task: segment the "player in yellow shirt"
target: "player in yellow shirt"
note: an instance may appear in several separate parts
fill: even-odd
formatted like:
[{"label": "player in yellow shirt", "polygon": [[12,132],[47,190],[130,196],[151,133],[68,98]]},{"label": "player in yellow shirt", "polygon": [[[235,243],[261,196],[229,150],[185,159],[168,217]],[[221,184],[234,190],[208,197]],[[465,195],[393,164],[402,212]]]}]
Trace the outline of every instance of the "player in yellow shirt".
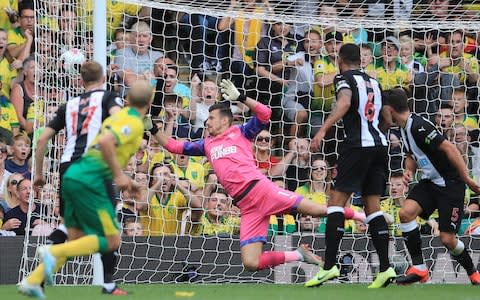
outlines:
[{"label": "player in yellow shirt", "polygon": [[384,90],[393,88],[399,86],[408,87],[413,78],[408,68],[401,63],[399,54],[400,48],[400,43],[397,38],[389,35],[382,44],[382,58],[375,61],[374,63],[367,66],[366,71],[369,75],[377,79],[381,86]]},{"label": "player in yellow shirt", "polygon": [[51,284],[53,280],[52,275],[63,266],[68,257],[82,256],[100,252],[109,252],[117,250],[120,244],[120,231],[112,201],[113,196],[112,185],[113,180],[118,189],[125,190],[136,199],[141,199],[142,192],[137,184],[121,170],[127,165],[129,159],[139,148],[144,132],[143,118],[150,106],[153,92],[149,82],[145,81],[137,81],[132,86],[128,96],[128,102],[130,106],[123,109],[105,120],[99,133],[91,143],[86,153],[69,167],[62,180],[61,192],[65,203],[64,219],[70,241],[62,244],[42,246],[38,250],[42,263],[26,278],[19,284],[18,288],[21,293],[38,298],[46,298],[40,285],[43,280]]},{"label": "player in yellow shirt", "polygon": [[[192,208],[191,222],[198,222],[202,213],[201,206],[202,208],[201,196],[197,193],[192,192],[191,188],[192,186],[188,180],[180,180],[174,174],[172,165],[159,163],[152,167],[150,174],[150,189],[147,197],[148,203],[145,210],[140,212],[140,221],[144,228],[144,235],[148,236],[171,235],[176,235],[182,232],[181,226],[184,213],[190,208]],[[191,224],[187,228],[186,232],[190,232]]]}]

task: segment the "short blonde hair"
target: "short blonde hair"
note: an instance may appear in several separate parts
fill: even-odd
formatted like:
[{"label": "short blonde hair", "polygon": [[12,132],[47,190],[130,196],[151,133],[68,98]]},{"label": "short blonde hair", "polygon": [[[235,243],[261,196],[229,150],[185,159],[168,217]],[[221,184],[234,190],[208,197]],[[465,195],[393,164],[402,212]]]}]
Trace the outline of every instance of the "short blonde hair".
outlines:
[{"label": "short blonde hair", "polygon": [[153,88],[148,80],[138,80],[132,84],[128,92],[127,100],[130,105],[137,108],[142,108],[150,105],[153,97]]}]

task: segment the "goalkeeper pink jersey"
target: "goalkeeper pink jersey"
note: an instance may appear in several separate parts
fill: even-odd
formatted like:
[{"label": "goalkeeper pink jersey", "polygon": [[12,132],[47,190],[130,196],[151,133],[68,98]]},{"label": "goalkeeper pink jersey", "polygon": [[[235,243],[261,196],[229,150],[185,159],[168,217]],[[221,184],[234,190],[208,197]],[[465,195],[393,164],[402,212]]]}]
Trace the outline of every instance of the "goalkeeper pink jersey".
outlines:
[{"label": "goalkeeper pink jersey", "polygon": [[218,178],[219,182],[233,198],[241,194],[252,181],[267,178],[258,169],[255,162],[252,147],[252,143],[259,132],[268,124],[271,114],[271,109],[259,102],[254,110],[255,116],[244,125],[232,126],[222,134],[214,137],[208,137],[202,140],[195,142],[191,142],[177,141],[172,138],[170,138],[164,148],[173,153],[179,153],[194,156],[206,156],[210,162]]}]

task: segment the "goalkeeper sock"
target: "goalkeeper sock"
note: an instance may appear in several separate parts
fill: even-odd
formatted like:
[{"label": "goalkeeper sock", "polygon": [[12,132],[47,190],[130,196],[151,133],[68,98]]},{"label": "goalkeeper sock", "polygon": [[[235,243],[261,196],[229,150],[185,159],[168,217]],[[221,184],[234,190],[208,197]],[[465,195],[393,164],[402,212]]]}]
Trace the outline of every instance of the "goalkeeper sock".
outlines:
[{"label": "goalkeeper sock", "polygon": [[100,250],[106,251],[107,247],[107,242],[105,238],[94,235],[88,235],[75,240],[71,241],[61,244],[51,246],[50,251],[53,256],[57,257],[72,257],[89,255],[97,252]]},{"label": "goalkeeper sock", "polygon": [[[465,248],[463,242],[459,240],[458,239],[457,245],[453,250],[449,250],[455,260],[464,268],[469,276],[477,271],[476,270],[476,269],[471,258],[471,257]],[[461,252],[458,254],[456,253]]]},{"label": "goalkeeper sock", "polygon": [[388,253],[389,241],[389,237],[388,226],[382,211],[377,211],[367,216],[366,221],[369,225],[369,229],[371,234],[372,240],[378,256],[380,265],[379,268],[380,272],[386,271],[390,266],[389,258]]},{"label": "goalkeeper sock", "polygon": [[[259,261],[257,269],[261,270],[277,266],[286,262],[286,252],[272,251],[266,251],[261,254]],[[293,252],[295,251],[290,251]]]},{"label": "goalkeeper sock", "polygon": [[420,265],[424,264],[424,262],[421,245],[421,239],[419,229],[415,220],[408,223],[401,223],[399,227],[405,240],[405,244],[410,254],[412,261],[412,265]]},{"label": "goalkeeper sock", "polygon": [[344,221],[345,223],[344,208],[342,207],[336,206],[332,206],[327,208],[328,213],[327,218],[325,238],[326,243],[325,256],[325,260],[324,269],[327,270],[331,269],[332,267],[336,265],[338,248],[341,240],[344,234]]},{"label": "goalkeeper sock", "polygon": [[[34,270],[26,279],[27,283],[34,285],[39,285],[43,283],[44,279],[44,263],[40,263]],[[57,258],[56,265],[54,269],[55,272],[59,270],[65,263],[66,262],[66,258],[64,257],[60,257],[62,258]]]},{"label": "goalkeeper sock", "polygon": [[104,281],[104,287],[109,290],[113,289],[112,288],[108,289],[105,284],[112,283],[113,283],[113,275],[115,270],[115,266],[117,258],[117,256],[115,252],[109,252],[102,254],[101,259],[102,259],[103,269]]}]

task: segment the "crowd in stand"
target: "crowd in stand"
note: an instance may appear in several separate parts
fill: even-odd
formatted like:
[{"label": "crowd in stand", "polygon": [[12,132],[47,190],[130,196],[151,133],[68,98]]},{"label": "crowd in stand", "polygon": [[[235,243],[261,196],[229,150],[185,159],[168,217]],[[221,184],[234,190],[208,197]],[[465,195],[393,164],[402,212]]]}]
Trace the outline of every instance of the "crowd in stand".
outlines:
[{"label": "crowd in stand", "polygon": [[[229,78],[248,95],[271,107],[273,114],[270,126],[259,133],[254,142],[254,153],[258,167],[277,184],[320,204],[326,204],[336,173],[335,166],[343,135],[341,123],[328,133],[320,154],[310,152],[310,138],[317,132],[335,104],[334,77],[338,73],[337,54],[343,43],[355,43],[361,47],[363,70],[379,81],[383,89],[401,86],[408,92],[412,111],[428,117],[460,151],[474,178],[480,177],[479,111],[478,78],[479,70],[478,33],[461,30],[408,30],[395,32],[376,28],[345,28],[332,22],[332,26],[315,26],[245,18],[248,14],[273,11],[267,0],[232,0],[229,9],[241,11],[238,17],[217,17],[153,9],[107,0],[108,11],[113,15],[108,20],[108,88],[125,98],[131,84],[140,78],[150,80],[156,91],[150,113],[159,127],[178,138],[193,140],[203,137],[209,107],[222,99],[217,83],[220,78]],[[62,141],[61,135],[52,142],[44,170],[50,174],[49,183],[40,190],[31,187],[31,147],[46,121],[50,120],[59,104],[82,92],[81,80],[75,66],[67,66],[69,59],[79,52],[85,59],[91,59],[93,54],[91,6],[80,7],[72,0],[60,5],[38,0],[36,12],[31,0],[0,2],[0,175],[3,179],[0,188],[0,235],[23,235],[27,226],[27,210],[33,211],[29,226],[32,234],[47,235],[58,221],[58,174],[56,168]],[[234,235],[239,233],[239,212],[226,192],[219,184],[207,161],[201,158],[169,154],[146,132],[141,148],[131,160],[126,172],[147,189],[146,199],[134,199],[126,193],[119,195],[118,216],[125,236],[194,235]],[[389,186],[381,205],[393,236],[400,236],[398,212],[410,187],[402,182],[402,148],[398,130],[389,131]],[[381,13],[389,15],[389,10],[374,5],[349,7],[349,2],[297,1],[315,6],[313,11],[323,18],[378,18]],[[271,217],[269,234],[325,233],[325,219],[285,214]],[[444,20],[455,19],[456,15],[448,12],[450,1],[431,0],[426,3],[428,10],[392,8],[393,17],[404,18],[417,15],[425,19]],[[478,195],[466,192],[465,215],[460,234],[480,234],[480,222],[475,221],[480,209]],[[239,124],[251,117],[248,108],[241,103],[228,103]],[[423,234],[439,234],[434,214],[421,222]],[[348,221],[344,230],[356,234],[364,234],[368,227],[360,222]],[[363,210],[354,193],[350,204],[356,210]],[[38,199],[29,207],[30,198]]]}]

